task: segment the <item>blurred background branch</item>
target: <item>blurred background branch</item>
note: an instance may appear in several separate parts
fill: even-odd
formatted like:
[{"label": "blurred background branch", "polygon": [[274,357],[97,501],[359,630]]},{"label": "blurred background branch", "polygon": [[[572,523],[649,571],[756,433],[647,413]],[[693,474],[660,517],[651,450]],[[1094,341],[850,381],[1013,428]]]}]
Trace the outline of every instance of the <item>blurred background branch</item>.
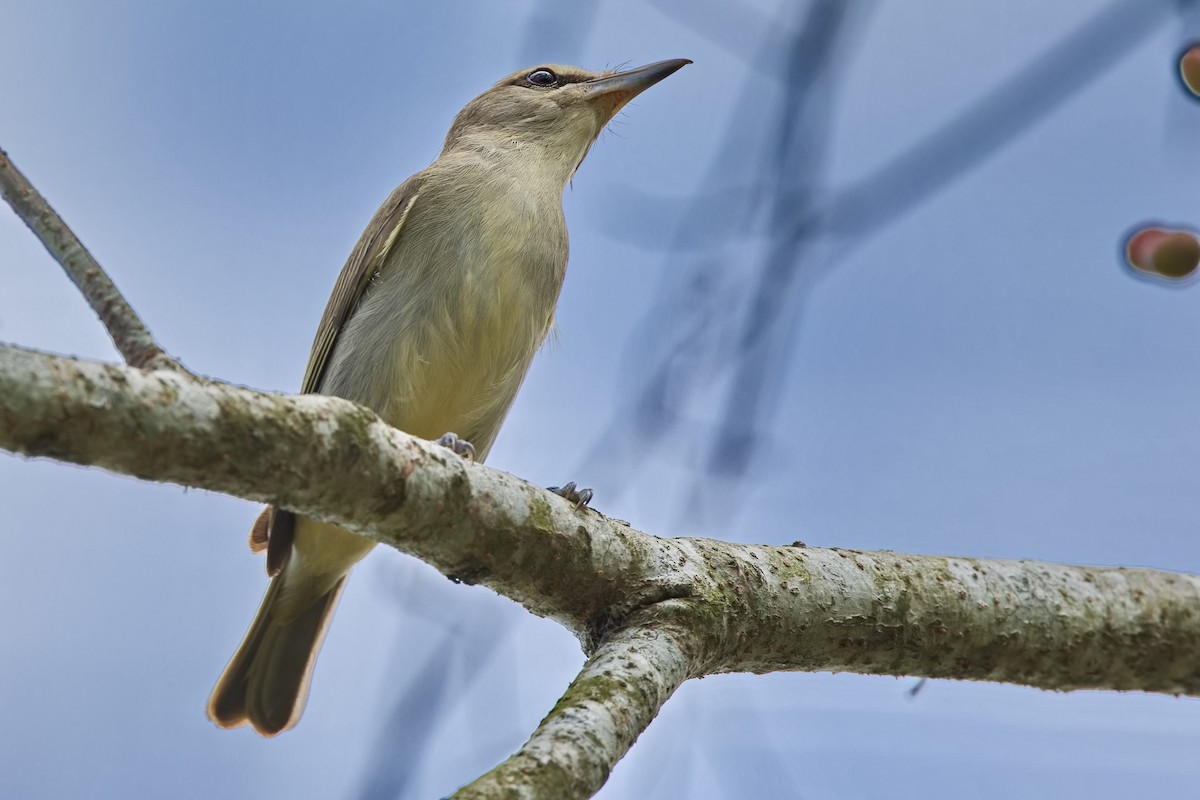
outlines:
[{"label": "blurred background branch", "polygon": [[[725,48],[753,67],[739,108],[702,186],[679,224],[652,316],[643,320],[626,371],[630,404],[618,408],[599,436],[581,473],[598,472],[617,486],[637,475],[648,449],[659,447],[704,454],[681,512],[688,521],[727,525],[745,496],[741,484],[759,453],[768,457],[778,449],[771,431],[777,416],[781,382],[788,375],[812,292],[853,248],[863,246],[874,233],[972,170],[1098,79],[1169,20],[1196,12],[1196,0],[1118,0],[1105,6],[1000,85],[866,177],[845,186],[827,186],[822,177],[829,137],[838,106],[837,81],[855,48],[868,46],[867,21],[874,3],[813,0],[792,5],[794,18],[756,18],[755,24],[737,23],[748,9],[709,3],[682,10],[660,1],[658,7],[681,23],[721,43],[740,42]],[[761,103],[757,86],[768,82],[781,97],[777,103]],[[746,152],[756,130],[774,131],[755,151]],[[748,26],[764,41],[755,48]]]}]

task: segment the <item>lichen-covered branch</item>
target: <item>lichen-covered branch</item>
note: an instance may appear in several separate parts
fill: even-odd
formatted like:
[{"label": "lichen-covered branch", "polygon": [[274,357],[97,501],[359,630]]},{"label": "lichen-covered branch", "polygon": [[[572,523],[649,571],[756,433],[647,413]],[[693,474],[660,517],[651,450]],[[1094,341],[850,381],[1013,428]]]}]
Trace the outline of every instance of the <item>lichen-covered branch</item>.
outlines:
[{"label": "lichen-covered branch", "polygon": [[662,539],[639,532],[496,469],[466,463],[446,450],[388,427],[368,410],[331,397],[271,395],[170,371],[146,371],[0,347],[0,447],[14,452],[103,467],[119,473],[234,494],[326,519],[420,557],[455,579],[487,585],[539,614],[557,619],[581,637],[589,651],[627,624],[631,615],[673,599],[686,600],[693,674],[740,671],[827,670],[1001,681],[1052,689],[1133,689],[1200,696],[1200,577],[1153,570],[1105,568],[815,548],[747,546],[702,539]]},{"label": "lichen-covered branch", "polygon": [[695,672],[698,638],[690,625],[693,614],[684,601],[668,601],[634,615],[626,626],[611,633],[592,655],[572,684],[525,744],[514,755],[452,796],[458,800],[479,800],[502,797],[524,800],[564,800],[590,797],[602,786],[615,766],[677,688]]},{"label": "lichen-covered branch", "polygon": [[107,330],[125,361],[132,366],[146,368],[179,368],[177,364],[164,353],[141,320],[91,254],[56,212],[12,162],[7,153],[0,149],[0,194],[43,244],[80,290]]}]

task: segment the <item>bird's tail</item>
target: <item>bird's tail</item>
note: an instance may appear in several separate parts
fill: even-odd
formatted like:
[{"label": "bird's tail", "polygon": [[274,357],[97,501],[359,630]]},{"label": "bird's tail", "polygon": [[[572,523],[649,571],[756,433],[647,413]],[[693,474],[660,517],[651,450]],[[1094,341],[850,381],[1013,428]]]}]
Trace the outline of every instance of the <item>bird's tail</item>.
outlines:
[{"label": "bird's tail", "polygon": [[284,587],[289,571],[285,569],[271,581],[256,616],[245,637],[216,684],[208,703],[207,715],[220,727],[231,728],[248,723],[261,735],[272,736],[290,728],[298,721],[304,707],[314,663],[346,578],[345,574],[326,592],[299,613],[282,614]]}]

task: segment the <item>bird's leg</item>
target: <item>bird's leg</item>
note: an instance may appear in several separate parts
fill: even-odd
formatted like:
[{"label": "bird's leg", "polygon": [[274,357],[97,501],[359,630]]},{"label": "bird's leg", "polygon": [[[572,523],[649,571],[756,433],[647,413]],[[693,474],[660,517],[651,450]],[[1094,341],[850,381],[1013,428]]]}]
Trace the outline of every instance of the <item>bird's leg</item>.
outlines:
[{"label": "bird's leg", "polygon": [[437,440],[437,444],[441,445],[449,449],[456,454],[474,463],[476,454],[474,446],[470,442],[459,438],[454,432],[447,432]]},{"label": "bird's leg", "polygon": [[588,505],[593,497],[593,491],[589,488],[578,488],[573,480],[561,487],[548,487],[548,490],[559,495],[574,505],[576,511]]}]

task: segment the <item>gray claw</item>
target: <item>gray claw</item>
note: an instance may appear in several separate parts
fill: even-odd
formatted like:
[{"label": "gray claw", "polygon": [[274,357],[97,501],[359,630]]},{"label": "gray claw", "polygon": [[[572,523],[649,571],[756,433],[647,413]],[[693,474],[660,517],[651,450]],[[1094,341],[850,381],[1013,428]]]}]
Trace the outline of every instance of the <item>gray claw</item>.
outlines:
[{"label": "gray claw", "polygon": [[474,462],[476,454],[474,446],[468,441],[461,439],[453,432],[447,432],[437,440],[437,444],[445,447],[460,456]]},{"label": "gray claw", "polygon": [[576,511],[588,505],[593,497],[593,490],[589,488],[579,489],[573,480],[561,487],[549,487],[548,490],[559,495],[568,501],[574,504]]}]

